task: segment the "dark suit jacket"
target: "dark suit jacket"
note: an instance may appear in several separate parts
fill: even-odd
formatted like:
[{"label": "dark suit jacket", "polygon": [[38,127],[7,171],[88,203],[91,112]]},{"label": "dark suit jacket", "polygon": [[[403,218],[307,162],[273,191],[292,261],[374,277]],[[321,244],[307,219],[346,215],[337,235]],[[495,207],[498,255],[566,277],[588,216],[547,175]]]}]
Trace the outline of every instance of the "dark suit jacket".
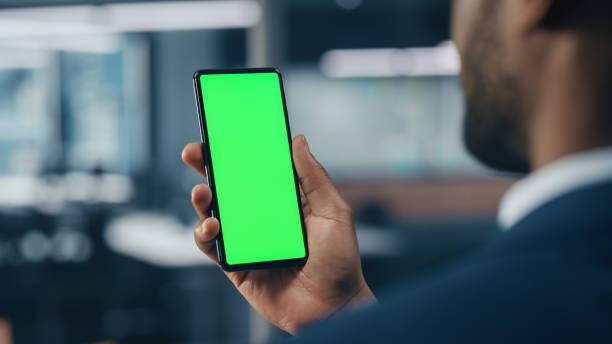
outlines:
[{"label": "dark suit jacket", "polygon": [[437,275],[399,289],[394,296],[381,300],[380,305],[350,314],[334,316],[309,327],[298,334],[296,343],[542,343],[612,343],[612,181],[572,192],[543,205],[523,219],[509,231],[501,233],[496,239],[473,256]]}]

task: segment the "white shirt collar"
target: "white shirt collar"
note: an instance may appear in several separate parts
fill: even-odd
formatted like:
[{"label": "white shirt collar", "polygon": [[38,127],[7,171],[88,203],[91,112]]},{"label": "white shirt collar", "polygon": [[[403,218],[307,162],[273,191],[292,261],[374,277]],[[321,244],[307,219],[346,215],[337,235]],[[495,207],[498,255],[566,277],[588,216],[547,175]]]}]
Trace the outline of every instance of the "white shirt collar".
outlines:
[{"label": "white shirt collar", "polygon": [[580,188],[603,182],[612,179],[612,146],[573,154],[558,160],[532,173],[516,183],[506,192],[501,201],[498,213],[498,223],[501,229],[506,230],[511,228],[530,213],[546,203],[562,195]]}]

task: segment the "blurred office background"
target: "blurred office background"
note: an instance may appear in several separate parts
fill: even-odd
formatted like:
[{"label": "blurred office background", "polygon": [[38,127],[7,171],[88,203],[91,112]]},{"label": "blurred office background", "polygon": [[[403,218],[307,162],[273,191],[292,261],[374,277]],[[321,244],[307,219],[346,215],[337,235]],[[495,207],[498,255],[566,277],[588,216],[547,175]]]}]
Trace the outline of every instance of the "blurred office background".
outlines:
[{"label": "blurred office background", "polygon": [[495,214],[500,196],[512,182],[480,167],[462,149],[460,130],[463,107],[458,58],[449,37],[450,0],[249,0],[192,1],[0,0],[0,340],[10,336],[15,343],[77,343],[107,341],[138,343],[261,343],[284,335],[251,311],[221,272],[199,253],[192,242],[192,227],[197,220],[189,202],[190,189],[202,179],[180,162],[181,147],[199,138],[191,78],[196,69],[275,65],[283,71],[293,134],[305,133],[313,149],[354,209],[366,277],[375,292],[383,293],[399,281],[415,278],[477,248],[495,229]]}]

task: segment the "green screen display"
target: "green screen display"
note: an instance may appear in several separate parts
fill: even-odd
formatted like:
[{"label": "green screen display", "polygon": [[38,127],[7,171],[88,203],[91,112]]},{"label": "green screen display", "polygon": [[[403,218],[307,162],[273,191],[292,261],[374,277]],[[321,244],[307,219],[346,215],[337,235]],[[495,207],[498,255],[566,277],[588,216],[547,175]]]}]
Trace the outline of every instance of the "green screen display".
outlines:
[{"label": "green screen display", "polygon": [[279,76],[276,72],[263,73],[209,74],[200,76],[203,104],[221,227],[226,262],[230,265],[304,258],[306,253],[297,197]]}]

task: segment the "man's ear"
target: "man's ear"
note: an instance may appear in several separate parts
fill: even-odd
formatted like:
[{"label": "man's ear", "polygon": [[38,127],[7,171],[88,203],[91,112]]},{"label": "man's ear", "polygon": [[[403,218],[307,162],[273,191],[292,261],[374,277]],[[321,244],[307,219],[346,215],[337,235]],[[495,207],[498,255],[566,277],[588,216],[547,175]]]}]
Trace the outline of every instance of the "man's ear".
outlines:
[{"label": "man's ear", "polygon": [[523,34],[528,33],[540,27],[547,18],[554,5],[557,0],[511,0],[506,1],[509,12],[508,14],[513,19],[506,22],[513,27],[506,28],[510,31],[520,35]]}]

